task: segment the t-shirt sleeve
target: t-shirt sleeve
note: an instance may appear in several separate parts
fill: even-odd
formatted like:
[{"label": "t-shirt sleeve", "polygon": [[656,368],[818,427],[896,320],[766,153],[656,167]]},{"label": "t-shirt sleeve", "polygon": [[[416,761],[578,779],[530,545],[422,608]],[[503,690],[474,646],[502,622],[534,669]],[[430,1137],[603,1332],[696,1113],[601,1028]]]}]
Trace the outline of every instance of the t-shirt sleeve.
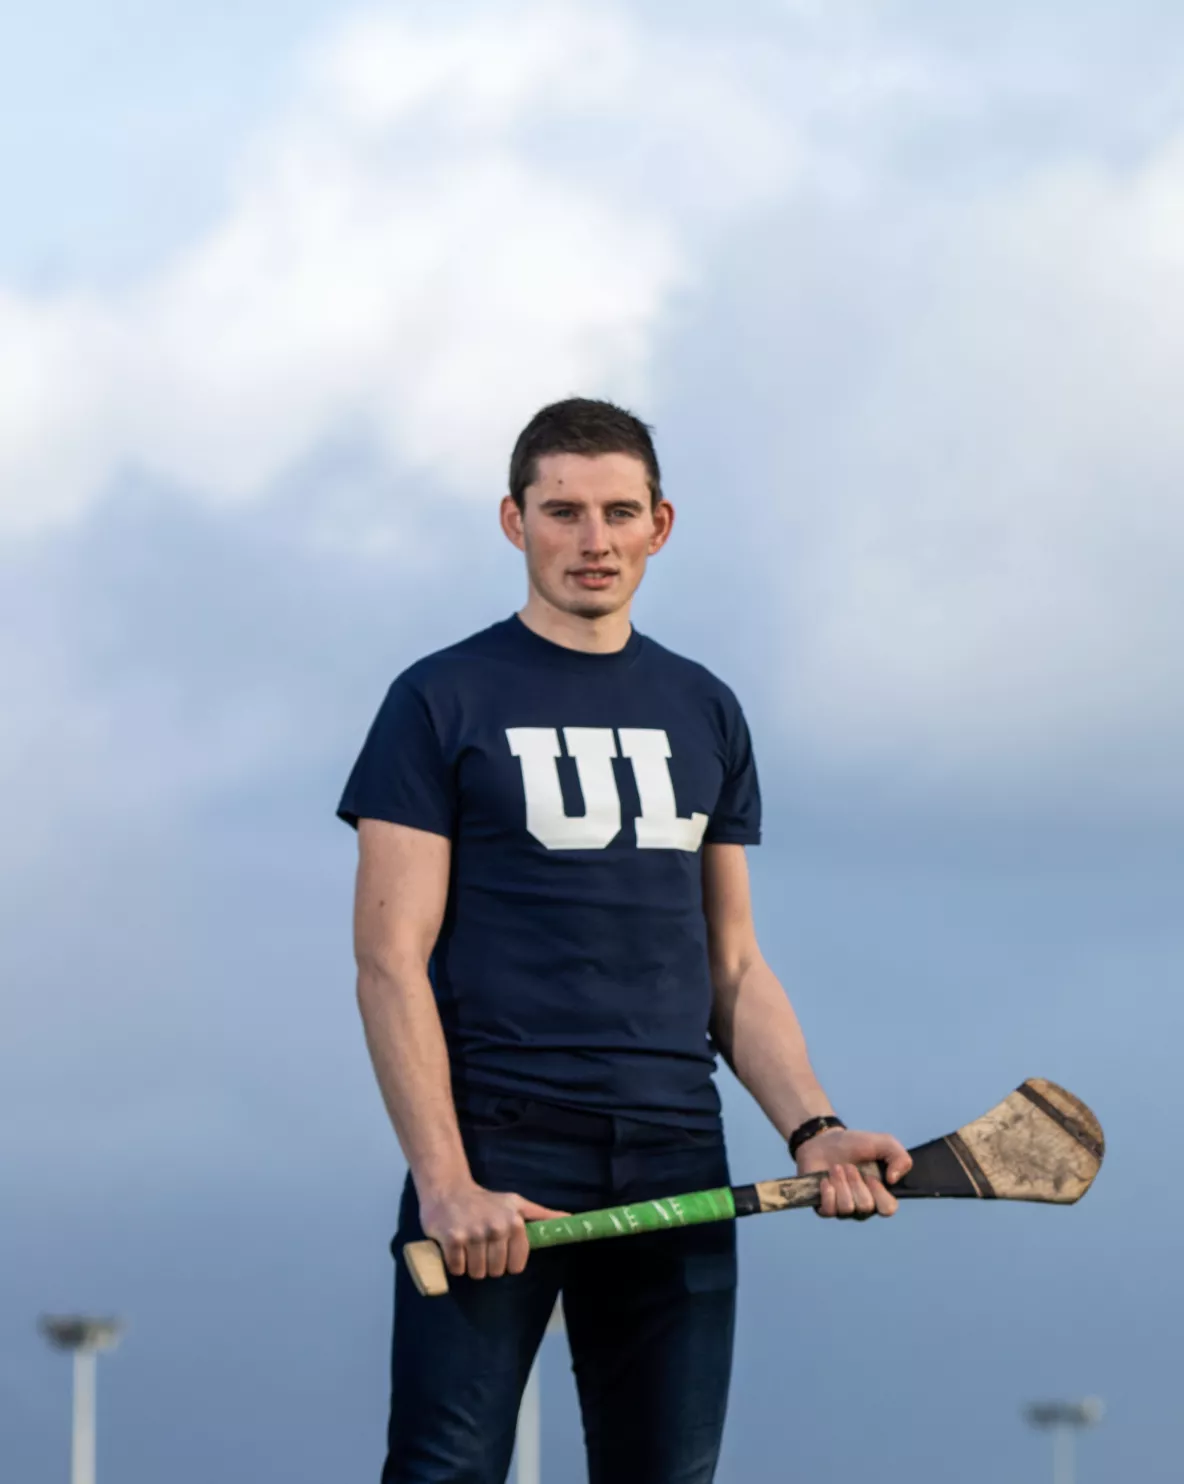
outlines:
[{"label": "t-shirt sleeve", "polygon": [[732,698],[726,712],[726,772],[716,806],[711,814],[703,843],[759,844],[761,836],[761,801],[755,760],[750,733],[741,708]]},{"label": "t-shirt sleeve", "polygon": [[359,818],[378,819],[450,837],[453,833],[456,787],[454,772],[445,755],[427,702],[421,691],[404,676],[396,680],[388,691],[350,775],[337,810],[338,816],[356,829]]}]

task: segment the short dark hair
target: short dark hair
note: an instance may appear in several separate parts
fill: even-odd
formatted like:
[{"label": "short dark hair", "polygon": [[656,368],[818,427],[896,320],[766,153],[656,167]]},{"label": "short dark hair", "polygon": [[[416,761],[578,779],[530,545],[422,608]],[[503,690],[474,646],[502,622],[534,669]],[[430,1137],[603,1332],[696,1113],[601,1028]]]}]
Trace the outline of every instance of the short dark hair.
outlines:
[{"label": "short dark hair", "polygon": [[572,398],[545,406],[532,417],[517,439],[510,461],[509,492],[520,510],[524,509],[526,488],[537,479],[537,461],[548,454],[569,453],[590,456],[612,453],[630,454],[644,465],[653,506],[657,506],[662,497],[659,466],[649,426],[628,411],[608,401],[583,398]]}]

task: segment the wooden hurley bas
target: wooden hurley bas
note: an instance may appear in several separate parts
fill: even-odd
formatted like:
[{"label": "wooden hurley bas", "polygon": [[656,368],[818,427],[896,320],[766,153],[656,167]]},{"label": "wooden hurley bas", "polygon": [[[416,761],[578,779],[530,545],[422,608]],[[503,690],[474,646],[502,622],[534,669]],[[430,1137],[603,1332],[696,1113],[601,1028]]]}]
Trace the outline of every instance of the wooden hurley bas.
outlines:
[{"label": "wooden hurley bas", "polygon": [[[971,1198],[1073,1204],[1089,1189],[1103,1160],[1104,1140],[1099,1122],[1084,1102],[1050,1081],[1031,1078],[985,1115],[953,1133],[911,1149],[912,1171],[890,1189],[899,1198]],[[526,1229],[531,1250],[819,1205],[821,1174],[726,1187],[592,1211],[565,1218],[527,1222]],[[433,1240],[408,1243],[402,1252],[418,1290],[427,1297],[447,1293],[448,1277],[441,1250]],[[862,1165],[863,1174],[883,1176],[883,1166]]]}]

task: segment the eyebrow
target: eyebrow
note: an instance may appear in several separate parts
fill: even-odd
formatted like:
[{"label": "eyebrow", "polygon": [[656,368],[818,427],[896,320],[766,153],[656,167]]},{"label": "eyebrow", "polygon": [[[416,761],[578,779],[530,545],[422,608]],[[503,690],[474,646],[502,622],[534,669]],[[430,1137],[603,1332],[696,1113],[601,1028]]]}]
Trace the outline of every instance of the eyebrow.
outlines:
[{"label": "eyebrow", "polygon": [[[589,502],[576,496],[554,496],[541,501],[539,508],[545,510],[561,507],[584,506]],[[631,497],[620,497],[607,500],[603,503],[610,507],[626,508],[636,511],[641,511],[645,508],[643,502]]]}]

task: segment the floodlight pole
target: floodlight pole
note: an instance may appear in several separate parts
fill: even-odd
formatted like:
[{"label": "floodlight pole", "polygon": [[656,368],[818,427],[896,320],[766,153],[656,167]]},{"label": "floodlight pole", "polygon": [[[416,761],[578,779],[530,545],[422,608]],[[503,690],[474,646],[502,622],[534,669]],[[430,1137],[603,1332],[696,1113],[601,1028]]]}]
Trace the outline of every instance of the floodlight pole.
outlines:
[{"label": "floodlight pole", "polygon": [[1075,1433],[1072,1426],[1062,1424],[1052,1428],[1053,1458],[1053,1484],[1075,1484]]},{"label": "floodlight pole", "polygon": [[121,1322],[111,1319],[98,1319],[81,1316],[45,1316],[40,1322],[41,1331],[52,1346],[73,1354],[73,1416],[71,1454],[71,1484],[96,1484],[96,1368],[98,1352],[113,1347],[122,1333]]},{"label": "floodlight pole", "polygon": [[[516,1484],[541,1484],[541,1403],[539,1373],[539,1357],[536,1356],[522,1396],[518,1417],[516,1436],[516,1459],[515,1472]],[[556,1305],[545,1331],[546,1335],[565,1332],[561,1299]]]},{"label": "floodlight pole", "polygon": [[516,1484],[541,1484],[541,1405],[539,1375],[539,1361],[536,1356],[523,1393],[518,1416],[516,1436]]},{"label": "floodlight pole", "polygon": [[1078,1432],[1099,1422],[1104,1412],[1103,1402],[1096,1398],[1088,1398],[1080,1402],[1049,1402],[1029,1404],[1024,1410],[1026,1418],[1033,1427],[1051,1432],[1053,1451],[1053,1484],[1075,1484],[1075,1468],[1076,1436]]},{"label": "floodlight pole", "polygon": [[71,1484],[95,1484],[96,1468],[96,1428],[95,1424],[96,1382],[96,1351],[77,1347],[73,1353],[73,1411]]}]

